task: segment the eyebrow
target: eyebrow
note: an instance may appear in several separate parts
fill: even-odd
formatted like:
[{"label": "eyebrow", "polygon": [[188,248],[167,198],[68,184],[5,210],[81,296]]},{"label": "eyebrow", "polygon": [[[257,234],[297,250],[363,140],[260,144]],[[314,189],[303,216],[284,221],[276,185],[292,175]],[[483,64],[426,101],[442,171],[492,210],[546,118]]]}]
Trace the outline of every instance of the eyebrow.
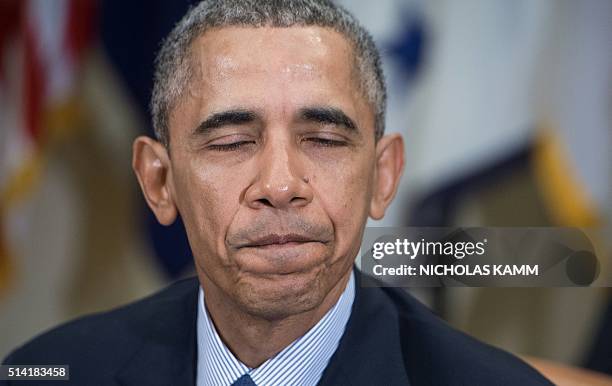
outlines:
[{"label": "eyebrow", "polygon": [[350,132],[357,133],[357,126],[351,118],[340,109],[333,107],[324,106],[318,107],[307,107],[300,110],[299,114],[298,114],[301,120],[319,123],[336,125],[344,128]]},{"label": "eyebrow", "polygon": [[237,125],[254,122],[258,117],[254,111],[239,109],[233,109],[212,114],[199,124],[194,131],[194,134],[206,134],[214,129],[229,125]]},{"label": "eyebrow", "polygon": [[[343,128],[352,133],[357,133],[358,129],[356,123],[345,113],[339,108],[328,106],[315,106],[301,108],[296,116],[302,121],[335,125]],[[201,135],[205,135],[218,128],[230,125],[238,125],[255,122],[260,117],[257,113],[251,110],[243,109],[233,109],[214,113],[209,116],[195,128],[194,134]]]}]

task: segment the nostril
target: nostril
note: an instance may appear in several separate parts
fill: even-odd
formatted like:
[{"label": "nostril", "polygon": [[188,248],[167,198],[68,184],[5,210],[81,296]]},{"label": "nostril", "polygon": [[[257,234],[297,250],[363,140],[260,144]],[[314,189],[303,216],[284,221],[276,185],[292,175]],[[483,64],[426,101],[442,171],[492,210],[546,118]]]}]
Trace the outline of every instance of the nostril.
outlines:
[{"label": "nostril", "polygon": [[262,206],[267,207],[274,207],[274,205],[266,198],[261,198],[255,201]]},{"label": "nostril", "polygon": [[301,205],[306,204],[308,200],[306,198],[302,197],[295,197],[290,200],[290,204],[295,206],[297,205]]}]

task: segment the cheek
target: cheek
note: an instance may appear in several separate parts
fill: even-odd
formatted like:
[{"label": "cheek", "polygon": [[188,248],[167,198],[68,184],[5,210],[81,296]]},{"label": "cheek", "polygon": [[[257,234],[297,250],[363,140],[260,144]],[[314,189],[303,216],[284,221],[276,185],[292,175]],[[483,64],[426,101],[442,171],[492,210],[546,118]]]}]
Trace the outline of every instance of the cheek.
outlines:
[{"label": "cheek", "polygon": [[178,171],[175,183],[177,187],[177,195],[180,199],[177,206],[185,225],[194,256],[197,259],[207,256],[209,261],[211,256],[218,256],[221,260],[225,260],[225,237],[226,231],[238,207],[240,187],[235,180],[228,179],[227,169],[203,164],[202,160],[194,158],[182,166]]},{"label": "cheek", "polygon": [[368,157],[355,158],[351,163],[344,163],[335,167],[321,168],[317,178],[318,194],[324,210],[334,225],[336,240],[337,255],[353,254],[355,248],[359,249],[361,230],[367,217],[371,194],[372,174],[368,163],[363,161]]}]

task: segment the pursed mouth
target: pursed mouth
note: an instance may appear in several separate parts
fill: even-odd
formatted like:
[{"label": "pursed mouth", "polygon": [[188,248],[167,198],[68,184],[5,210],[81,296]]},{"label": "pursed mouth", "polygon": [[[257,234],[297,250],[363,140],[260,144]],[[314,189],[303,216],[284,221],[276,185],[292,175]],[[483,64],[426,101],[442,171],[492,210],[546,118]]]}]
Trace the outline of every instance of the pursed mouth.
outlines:
[{"label": "pursed mouth", "polygon": [[308,243],[313,242],[323,242],[304,235],[294,234],[285,234],[281,235],[277,234],[269,234],[247,242],[239,244],[236,249],[247,248],[260,248],[280,246],[288,246]]}]

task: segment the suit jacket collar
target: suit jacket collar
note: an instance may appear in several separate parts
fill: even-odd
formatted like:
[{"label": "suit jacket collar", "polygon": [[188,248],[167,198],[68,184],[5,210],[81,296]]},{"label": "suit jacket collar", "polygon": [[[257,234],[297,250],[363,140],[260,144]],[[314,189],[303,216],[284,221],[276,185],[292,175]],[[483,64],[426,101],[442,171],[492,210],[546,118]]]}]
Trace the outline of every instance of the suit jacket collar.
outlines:
[{"label": "suit jacket collar", "polygon": [[189,279],[186,291],[162,300],[162,304],[155,306],[159,311],[150,318],[146,332],[141,332],[142,342],[125,366],[119,371],[116,377],[119,384],[124,385],[195,385],[196,350],[197,291],[200,285],[197,278]]},{"label": "suit jacket collar", "polygon": [[319,384],[323,386],[352,385],[368,385],[373,383],[389,385],[410,385],[409,378],[406,371],[405,356],[402,350],[400,319],[391,302],[382,295],[382,291],[378,288],[362,288],[362,282],[361,273],[355,268],[356,292],[352,313],[339,346],[332,358]]}]

